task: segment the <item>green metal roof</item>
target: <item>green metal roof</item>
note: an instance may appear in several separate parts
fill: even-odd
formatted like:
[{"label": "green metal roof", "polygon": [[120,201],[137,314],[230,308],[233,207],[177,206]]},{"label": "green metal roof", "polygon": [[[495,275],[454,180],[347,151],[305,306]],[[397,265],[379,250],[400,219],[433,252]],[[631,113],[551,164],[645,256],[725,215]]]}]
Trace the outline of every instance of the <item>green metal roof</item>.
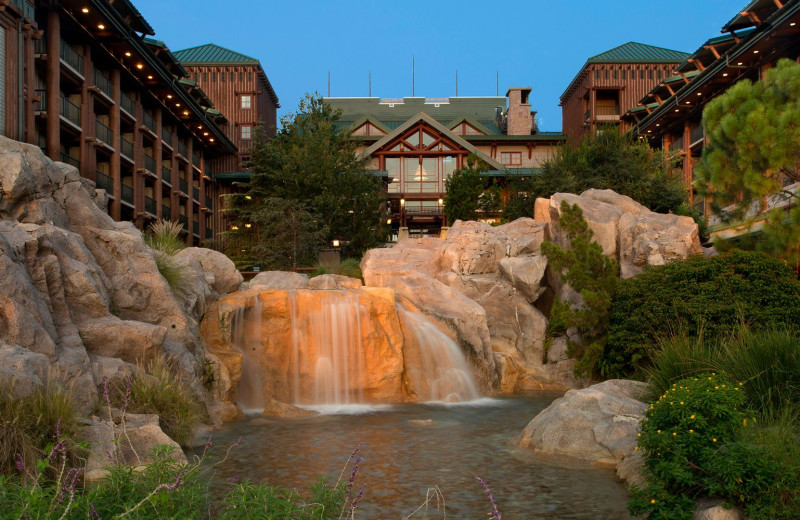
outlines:
[{"label": "green metal roof", "polygon": [[691,54],[665,48],[643,44],[636,42],[629,42],[589,58],[587,63],[678,63],[683,61],[688,58]]},{"label": "green metal roof", "polygon": [[185,65],[200,64],[225,64],[248,65],[259,65],[259,61],[256,59],[220,46],[215,44],[207,44],[201,46],[175,51],[174,54],[180,62]]}]

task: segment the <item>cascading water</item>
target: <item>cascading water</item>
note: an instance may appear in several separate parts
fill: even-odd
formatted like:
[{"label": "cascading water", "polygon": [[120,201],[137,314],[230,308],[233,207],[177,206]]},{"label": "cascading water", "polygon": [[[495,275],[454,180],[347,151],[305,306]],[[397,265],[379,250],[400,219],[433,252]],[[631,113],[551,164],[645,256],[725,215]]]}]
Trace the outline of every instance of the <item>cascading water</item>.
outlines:
[{"label": "cascading water", "polygon": [[478,385],[459,346],[423,314],[406,309],[398,304],[398,313],[407,330],[413,334],[416,345],[416,352],[410,348],[410,338],[406,338],[406,367],[407,373],[418,396],[421,401],[433,401],[456,402],[472,401],[482,397]]},{"label": "cascading water", "polygon": [[246,413],[261,413],[264,409],[264,395],[261,372],[258,364],[249,354],[258,347],[260,332],[260,325],[262,307],[261,300],[256,296],[246,304],[238,307],[233,315],[231,323],[231,342],[233,346],[242,356],[242,374],[237,386],[237,404]]}]

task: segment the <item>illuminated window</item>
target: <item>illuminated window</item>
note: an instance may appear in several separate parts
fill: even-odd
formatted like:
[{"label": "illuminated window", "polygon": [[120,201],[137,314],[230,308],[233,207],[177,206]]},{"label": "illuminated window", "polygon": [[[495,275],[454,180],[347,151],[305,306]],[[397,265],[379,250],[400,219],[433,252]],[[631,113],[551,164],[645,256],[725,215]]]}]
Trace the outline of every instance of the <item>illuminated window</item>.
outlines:
[{"label": "illuminated window", "polygon": [[250,109],[251,107],[252,97],[249,95],[242,95],[241,98],[241,108],[244,109]]},{"label": "illuminated window", "polygon": [[245,125],[241,126],[241,139],[246,140],[247,140],[251,139],[252,127],[249,125]]},{"label": "illuminated window", "polygon": [[504,165],[521,165],[521,152],[501,152],[501,163]]}]

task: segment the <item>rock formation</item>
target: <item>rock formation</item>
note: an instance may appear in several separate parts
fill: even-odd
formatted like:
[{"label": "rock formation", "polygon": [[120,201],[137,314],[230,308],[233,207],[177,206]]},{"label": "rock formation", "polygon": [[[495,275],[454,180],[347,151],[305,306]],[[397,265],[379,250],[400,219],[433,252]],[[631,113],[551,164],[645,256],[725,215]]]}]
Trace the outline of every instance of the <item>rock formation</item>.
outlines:
[{"label": "rock formation", "polygon": [[582,384],[572,376],[573,361],[566,358],[564,344],[556,348],[557,355],[545,354],[547,318],[554,297],[573,303],[581,303],[580,296],[560,281],[559,275],[548,268],[547,260],[539,250],[545,239],[565,247],[569,243],[559,226],[561,201],[579,205],[605,254],[616,257],[620,264],[622,277],[634,276],[647,265],[656,265],[701,252],[697,227],[691,218],[653,213],[631,199],[609,190],[589,190],[580,195],[556,194],[549,199],[537,199],[534,219],[523,218],[496,228],[481,222],[455,222],[444,240],[436,238],[406,239],[389,248],[369,250],[360,264],[366,285],[390,288],[430,315],[447,324],[472,362],[499,391],[508,392],[524,389],[573,387]]},{"label": "rock formation", "polygon": [[195,379],[202,371],[205,354],[197,323],[209,305],[221,295],[239,288],[242,279],[232,262],[219,252],[189,247],[176,257],[191,283],[184,297],[176,297],[159,273],[151,251],[145,244],[141,233],[129,222],[116,222],[105,212],[106,194],[80,175],[74,167],[50,161],[38,147],[0,138],[0,280],[0,379],[10,382],[16,394],[28,394],[50,376],[72,385],[81,411],[88,413],[96,404],[98,386],[104,375],[113,380],[126,377],[135,369],[134,363],[162,353],[175,358],[180,368]]}]

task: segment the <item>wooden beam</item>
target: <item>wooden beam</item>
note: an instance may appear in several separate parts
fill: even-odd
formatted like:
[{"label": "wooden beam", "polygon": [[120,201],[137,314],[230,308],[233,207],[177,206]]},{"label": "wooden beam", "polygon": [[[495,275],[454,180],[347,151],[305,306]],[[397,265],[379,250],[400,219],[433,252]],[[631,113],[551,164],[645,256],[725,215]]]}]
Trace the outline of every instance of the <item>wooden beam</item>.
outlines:
[{"label": "wooden beam", "polygon": [[672,96],[676,93],[673,90],[670,85],[665,83],[664,85],[667,90],[669,91],[671,97]]},{"label": "wooden beam", "polygon": [[774,2],[778,9],[781,9],[783,6],[782,2],[779,0],[774,0]]},{"label": "wooden beam", "polygon": [[709,45],[704,47],[708,49],[712,52],[716,59],[720,59],[720,55],[716,49],[714,45]]}]

